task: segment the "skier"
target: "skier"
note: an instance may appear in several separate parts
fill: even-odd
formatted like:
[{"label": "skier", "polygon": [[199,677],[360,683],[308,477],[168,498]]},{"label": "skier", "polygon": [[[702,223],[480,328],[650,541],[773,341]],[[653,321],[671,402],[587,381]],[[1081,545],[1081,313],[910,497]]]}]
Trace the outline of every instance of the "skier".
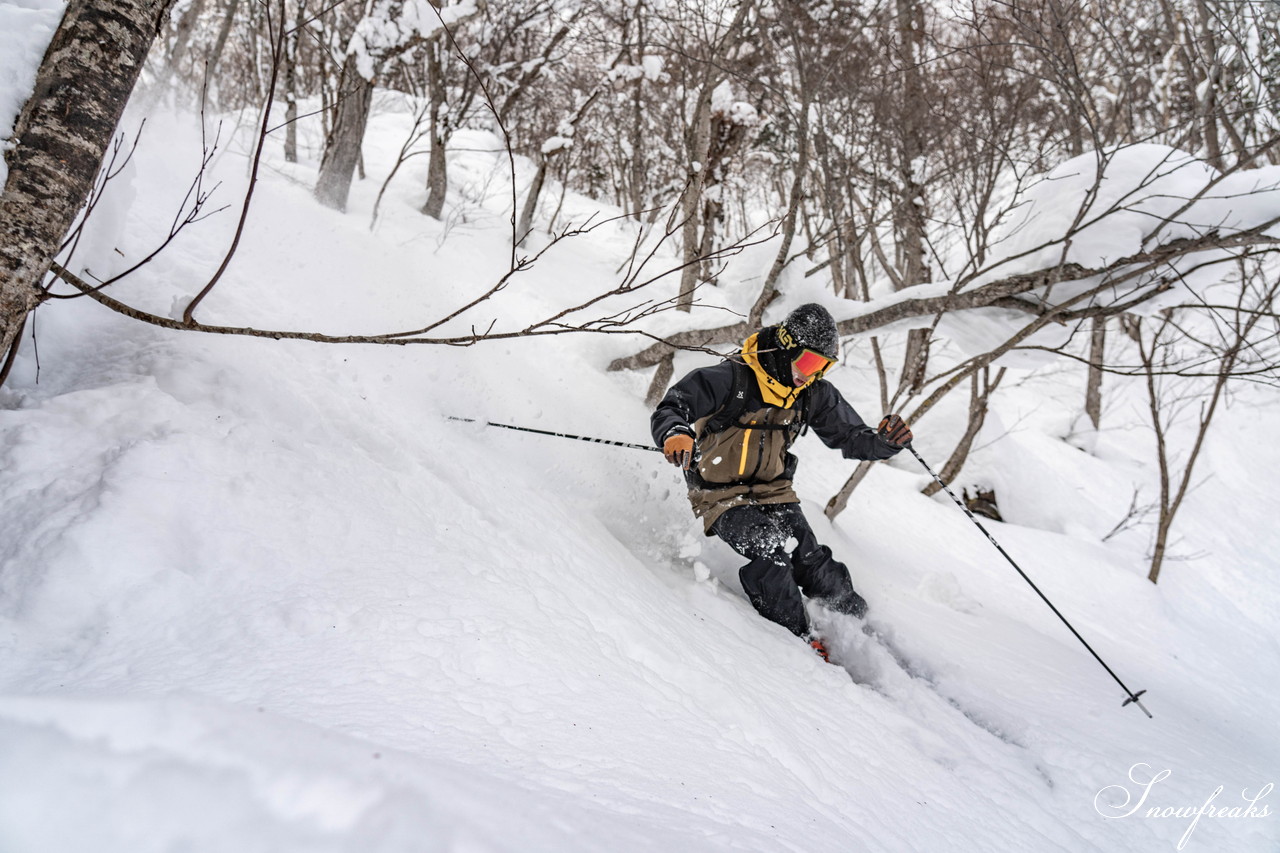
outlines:
[{"label": "skier", "polygon": [[823,306],[811,302],[792,311],[781,324],[766,327],[744,340],[741,350],[716,366],[697,368],[670,388],[651,416],[651,433],[668,461],[684,469],[694,515],[702,519],[706,536],[716,535],[749,562],[738,571],[743,588],[758,613],[806,639],[825,660],[829,657],[822,639],[812,634],[802,595],[824,601],[832,610],[862,618],[868,605],[853,588],[847,567],[834,559],[829,547],[819,544],[803,514],[791,481],[798,461],[788,448],[809,425],[827,446],[841,451],[847,459],[884,460],[898,453],[913,437],[908,425],[897,415],[887,415],[873,431],[823,375],[836,363],[839,337],[834,320]]}]

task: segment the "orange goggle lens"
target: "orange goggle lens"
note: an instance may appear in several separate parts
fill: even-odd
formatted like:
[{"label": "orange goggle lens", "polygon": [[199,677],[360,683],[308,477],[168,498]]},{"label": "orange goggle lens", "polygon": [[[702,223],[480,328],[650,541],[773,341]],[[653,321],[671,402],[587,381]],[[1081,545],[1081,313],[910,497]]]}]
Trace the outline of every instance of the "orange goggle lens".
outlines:
[{"label": "orange goggle lens", "polygon": [[805,348],[793,361],[793,365],[797,371],[806,377],[810,377],[826,370],[833,364],[832,360],[819,353]]}]

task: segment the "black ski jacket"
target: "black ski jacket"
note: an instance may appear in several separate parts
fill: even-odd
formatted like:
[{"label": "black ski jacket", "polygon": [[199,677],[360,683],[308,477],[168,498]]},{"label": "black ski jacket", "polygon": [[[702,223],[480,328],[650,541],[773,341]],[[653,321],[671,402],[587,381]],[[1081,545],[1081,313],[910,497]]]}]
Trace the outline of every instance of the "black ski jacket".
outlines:
[{"label": "black ski jacket", "polygon": [[[789,447],[805,426],[809,426],[829,448],[839,449],[846,458],[865,460],[888,459],[900,450],[879,438],[831,383],[821,379],[797,392],[788,406],[766,401],[758,383],[756,369],[727,360],[717,365],[692,371],[670,388],[651,416],[651,430],[655,443],[661,446],[670,435],[680,433],[695,437],[695,462],[686,473],[690,502],[695,514],[703,520],[707,534],[722,512],[743,504],[797,503],[791,481],[797,461]],[[737,386],[744,399],[733,402],[736,372],[746,373],[747,382],[740,378]],[[731,402],[732,422],[726,424],[723,413]]]},{"label": "black ski jacket", "polygon": [[[803,420],[828,447],[840,450],[845,458],[864,460],[878,460],[890,458],[900,450],[879,438],[875,430],[867,424],[829,381],[821,379],[803,391]],[[682,432],[697,438],[693,424],[722,410],[728,402],[733,383],[734,364],[727,360],[713,366],[694,370],[670,388],[651,416],[651,430],[654,441],[660,447],[672,433]],[[746,412],[766,407],[757,385],[751,384],[747,389]]]}]

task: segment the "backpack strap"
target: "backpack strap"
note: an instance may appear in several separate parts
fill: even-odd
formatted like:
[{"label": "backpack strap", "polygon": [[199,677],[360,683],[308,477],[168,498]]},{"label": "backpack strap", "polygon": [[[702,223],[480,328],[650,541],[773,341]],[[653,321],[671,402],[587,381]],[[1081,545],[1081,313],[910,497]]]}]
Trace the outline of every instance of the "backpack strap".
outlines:
[{"label": "backpack strap", "polygon": [[709,418],[703,428],[703,434],[708,435],[718,433],[737,423],[742,414],[746,411],[748,403],[748,392],[755,379],[754,374],[750,367],[740,360],[730,357],[729,360],[733,367],[733,377],[730,393],[727,401],[723,407]]},{"label": "backpack strap", "polygon": [[795,404],[798,416],[792,424],[793,428],[789,440],[789,445],[806,433],[809,427],[809,411],[812,386],[805,388],[800,394]]},{"label": "backpack strap", "polygon": [[[749,392],[756,380],[753,370],[744,362],[731,356],[728,359],[733,366],[733,377],[730,393],[726,404],[708,419],[701,432],[705,435],[716,434],[736,424],[747,409]],[[794,406],[799,416],[789,425],[772,426],[768,425],[757,425],[754,429],[785,429],[790,431],[788,442],[790,444],[807,431],[811,388],[805,388],[798,397]]]}]

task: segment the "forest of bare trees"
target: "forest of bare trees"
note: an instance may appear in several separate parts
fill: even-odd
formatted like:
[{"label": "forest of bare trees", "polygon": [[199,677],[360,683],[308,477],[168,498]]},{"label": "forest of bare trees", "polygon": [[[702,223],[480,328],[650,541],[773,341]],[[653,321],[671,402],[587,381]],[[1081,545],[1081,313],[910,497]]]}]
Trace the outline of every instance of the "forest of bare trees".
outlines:
[{"label": "forest of bare trees", "polygon": [[[949,393],[969,394],[968,421],[948,426],[955,448],[942,470],[947,481],[957,477],[1002,377],[1000,358],[1016,349],[1046,346],[1040,332],[1059,330],[1053,349],[1088,375],[1080,412],[1097,429],[1107,376],[1139,377],[1149,391],[1163,484],[1150,580],[1159,575],[1169,525],[1192,476],[1198,441],[1175,453],[1165,440],[1182,425],[1175,412],[1198,413],[1201,434],[1233,382],[1276,380],[1275,247],[1280,201],[1254,204],[1247,222],[1191,216],[1242,175],[1264,175],[1248,194],[1265,196],[1279,163],[1280,5],[1262,0],[1139,0],[1124,4],[1079,0],[979,0],[950,4],[897,0],[655,2],[651,0],[366,0],[179,0],[156,31],[165,4],[72,0],[67,16],[132,13],[135,52],[155,34],[142,85],[209,112],[256,112],[275,102],[265,144],[283,146],[288,161],[315,163],[314,196],[322,204],[345,211],[353,180],[384,181],[364,168],[360,147],[380,90],[398,92],[416,105],[417,125],[401,156],[429,158],[420,213],[438,219],[448,210],[450,139],[459,129],[483,129],[535,166],[535,177],[506,202],[512,225],[512,275],[526,262],[514,254],[527,235],[571,226],[558,218],[563,192],[578,192],[615,206],[641,230],[676,248],[667,307],[691,312],[685,332],[638,342],[612,369],[652,370],[651,399],[666,386],[676,348],[729,349],[758,323],[789,281],[820,281],[835,299],[868,304],[865,310],[837,312],[848,345],[876,363],[882,408],[921,420]],[[27,314],[48,297],[47,273],[95,180],[111,131],[96,130],[96,157],[74,161],[74,185],[27,191],[41,146],[71,144],[40,135],[39,115],[54,107],[57,52],[52,49],[15,134],[0,242],[0,349],[11,357]],[[726,251],[766,236],[773,254],[750,311],[731,322],[695,311],[700,293],[717,285]],[[1081,259],[1071,253],[1078,238],[1166,193],[1169,178],[1196,168],[1209,176],[1152,215],[1134,251],[1113,258]],[[1084,158],[1093,183],[1061,200],[1070,210],[1059,230],[1032,247],[1019,244],[1017,226],[1039,181],[1073,158]],[[950,317],[973,311],[1003,312],[1006,339],[985,351],[938,357]],[[1135,150],[1152,160],[1118,199],[1103,192],[1113,165]],[[34,240],[23,216],[46,208],[40,192],[58,195],[66,211]],[[461,342],[433,335],[426,321],[416,331],[357,338],[363,343]],[[323,147],[300,149],[295,119],[316,113],[323,125]],[[97,94],[112,128],[133,81],[123,80]],[[283,333],[201,327],[189,313],[176,328],[289,336]],[[860,469],[827,509],[837,514],[865,469]],[[99,55],[99,71],[120,66],[116,55]],[[63,280],[94,291],[68,271]]]}]

